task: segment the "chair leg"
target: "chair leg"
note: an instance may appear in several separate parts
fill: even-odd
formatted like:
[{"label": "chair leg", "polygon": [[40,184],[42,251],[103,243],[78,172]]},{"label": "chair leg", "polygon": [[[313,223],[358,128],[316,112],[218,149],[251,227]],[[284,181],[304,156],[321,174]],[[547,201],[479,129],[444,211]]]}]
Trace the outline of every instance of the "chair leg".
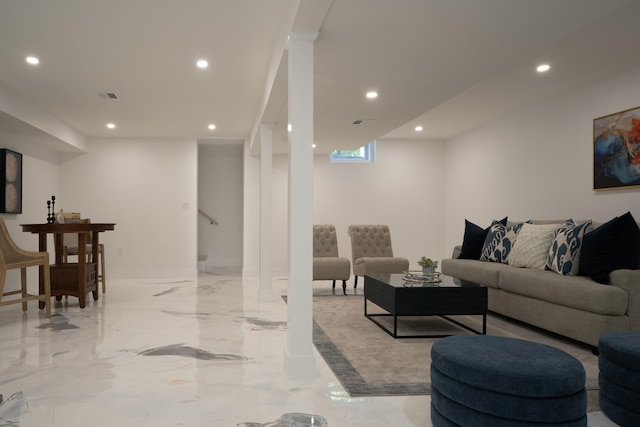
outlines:
[{"label": "chair leg", "polygon": [[346,280],[343,280],[343,285],[342,283],[343,291],[344,295],[346,295],[346,286],[347,288]]},{"label": "chair leg", "polygon": [[336,281],[337,280],[333,280],[332,289],[335,289]]},{"label": "chair leg", "polygon": [[[22,267],[24,268],[21,268],[21,283],[22,297],[23,299],[27,297],[27,276],[26,267]],[[22,310],[26,312],[27,310],[27,301],[23,301],[22,304]]]},{"label": "chair leg", "polygon": [[46,301],[45,310],[46,317],[50,320],[51,318],[51,306],[52,302],[51,297],[50,274],[50,267],[47,259],[46,265],[42,266],[43,277],[45,298]]},{"label": "chair leg", "polygon": [[100,277],[102,285],[102,291],[104,295],[106,292],[106,280],[105,259],[105,253],[103,244],[99,244],[99,255],[101,262],[101,272]]},{"label": "chair leg", "polygon": [[358,276],[356,275],[354,275],[354,289],[357,288]]}]

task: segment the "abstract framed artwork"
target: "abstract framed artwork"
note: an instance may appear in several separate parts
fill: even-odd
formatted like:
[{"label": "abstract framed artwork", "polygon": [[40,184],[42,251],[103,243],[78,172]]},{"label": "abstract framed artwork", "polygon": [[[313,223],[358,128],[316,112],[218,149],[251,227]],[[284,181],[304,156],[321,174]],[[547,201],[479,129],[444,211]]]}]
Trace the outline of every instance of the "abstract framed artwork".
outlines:
[{"label": "abstract framed artwork", "polygon": [[594,159],[593,190],[616,189],[640,186],[640,107],[631,109],[594,119],[593,124]]},{"label": "abstract framed artwork", "polygon": [[0,178],[1,182],[0,193],[0,213],[6,213],[17,214],[22,213],[22,155],[9,149],[0,149]]}]

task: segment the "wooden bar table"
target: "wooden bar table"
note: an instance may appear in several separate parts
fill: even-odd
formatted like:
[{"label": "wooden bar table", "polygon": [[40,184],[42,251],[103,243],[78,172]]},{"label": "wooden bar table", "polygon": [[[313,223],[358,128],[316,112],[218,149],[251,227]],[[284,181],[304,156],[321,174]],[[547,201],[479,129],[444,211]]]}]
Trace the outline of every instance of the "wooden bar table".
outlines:
[{"label": "wooden bar table", "polygon": [[[74,296],[79,298],[79,304],[82,309],[86,306],[86,298],[89,292],[92,292],[94,301],[98,300],[99,295],[97,283],[97,268],[99,237],[100,232],[114,230],[115,223],[73,223],[63,224],[56,223],[52,224],[21,224],[23,232],[28,232],[39,235],[39,251],[43,252],[47,251],[47,234],[54,234],[55,256],[55,263],[50,266],[51,293],[59,302],[63,296]],[[64,263],[63,257],[64,235],[70,233],[78,233],[78,263]],[[91,262],[86,262],[86,237],[91,234],[91,241],[92,253]],[[43,292],[43,276],[41,270],[40,279],[40,291]]]}]

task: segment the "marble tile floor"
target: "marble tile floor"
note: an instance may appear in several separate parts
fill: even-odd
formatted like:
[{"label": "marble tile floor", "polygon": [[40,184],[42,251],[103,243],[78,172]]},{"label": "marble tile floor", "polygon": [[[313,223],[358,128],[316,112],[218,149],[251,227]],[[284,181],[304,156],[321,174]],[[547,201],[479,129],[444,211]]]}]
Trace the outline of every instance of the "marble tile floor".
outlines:
[{"label": "marble tile floor", "polygon": [[[274,301],[259,302],[257,279],[231,275],[202,274],[195,280],[110,280],[107,291],[96,303],[89,297],[86,309],[80,309],[76,297],[54,304],[51,323],[33,302],[24,314],[18,304],[0,308],[0,392],[4,400],[0,407],[0,426],[40,427],[107,426],[162,427],[166,426],[223,427],[292,426],[329,426],[431,426],[428,396],[350,398],[319,355],[316,360],[317,374],[314,379],[289,381],[284,372],[284,349],[286,345],[286,307],[279,295],[286,293],[287,281],[274,279]],[[589,427],[615,427],[602,413],[589,414]],[[331,282],[314,282],[314,288],[329,287]]]}]

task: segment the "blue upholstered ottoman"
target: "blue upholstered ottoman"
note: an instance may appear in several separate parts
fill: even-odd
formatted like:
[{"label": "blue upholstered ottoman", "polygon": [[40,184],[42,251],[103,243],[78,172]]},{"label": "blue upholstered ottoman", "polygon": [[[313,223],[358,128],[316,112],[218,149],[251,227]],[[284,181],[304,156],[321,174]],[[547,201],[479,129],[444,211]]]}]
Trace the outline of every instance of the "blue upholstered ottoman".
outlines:
[{"label": "blue upholstered ottoman", "polygon": [[587,397],[585,388],[586,374],[583,366],[577,359],[563,351],[543,344],[512,338],[478,335],[461,335],[444,338],[435,343],[432,348],[431,380],[431,416],[434,427],[531,426],[587,426],[586,410],[587,406]]},{"label": "blue upholstered ottoman", "polygon": [[602,411],[613,421],[623,427],[640,425],[640,331],[618,331],[602,335],[599,340],[599,384],[600,388],[599,395],[599,401]]}]

